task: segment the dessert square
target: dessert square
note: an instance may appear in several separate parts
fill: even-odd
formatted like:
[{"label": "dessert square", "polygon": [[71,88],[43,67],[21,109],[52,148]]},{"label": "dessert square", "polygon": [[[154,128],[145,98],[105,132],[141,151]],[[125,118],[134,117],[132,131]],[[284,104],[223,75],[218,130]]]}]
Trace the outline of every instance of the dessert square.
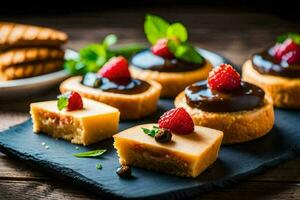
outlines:
[{"label": "dessert square", "polygon": [[83,102],[83,109],[80,110],[68,111],[65,110],[59,111],[57,107],[57,100],[34,103],[30,105],[31,110],[30,111],[32,117],[33,125],[33,131],[37,133],[43,132],[48,134],[56,138],[60,138],[71,141],[72,143],[79,144],[88,145],[102,140],[110,137],[117,132],[118,128],[119,118],[120,113],[117,109],[108,105],[84,98],[82,98]]},{"label": "dessert square", "polygon": [[216,160],[223,137],[223,133],[220,131],[204,127],[196,126],[193,133],[186,135],[173,134],[171,142],[167,143],[157,143],[154,138],[144,133],[142,128],[146,128],[150,129],[154,126],[159,126],[156,124],[146,124],[134,127],[121,132],[113,136],[114,138],[114,144],[120,158],[119,161],[121,165],[130,165],[181,176],[192,177],[196,177]]}]

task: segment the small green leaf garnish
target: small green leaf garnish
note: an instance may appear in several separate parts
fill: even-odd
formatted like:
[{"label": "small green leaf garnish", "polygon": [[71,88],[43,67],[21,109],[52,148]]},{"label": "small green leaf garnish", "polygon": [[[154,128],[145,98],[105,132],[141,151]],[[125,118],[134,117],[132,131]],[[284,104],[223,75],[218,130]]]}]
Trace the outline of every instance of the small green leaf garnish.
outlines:
[{"label": "small green leaf garnish", "polygon": [[128,44],[126,45],[121,45],[117,47],[114,47],[110,48],[110,50],[113,54],[117,55],[121,55],[128,59],[129,58],[134,54],[146,48],[146,45],[138,44]]},{"label": "small green leaf garnish", "polygon": [[159,127],[155,126],[153,126],[152,129],[142,128],[144,127],[141,128],[145,134],[146,134],[152,137],[156,137],[155,136],[158,132],[159,131]]},{"label": "small green leaf garnish", "polygon": [[59,97],[58,95],[57,107],[59,111],[60,111],[67,107],[68,105],[68,96],[64,95],[60,95]]},{"label": "small green leaf garnish", "polygon": [[155,44],[157,41],[158,40],[162,38],[165,38],[167,34],[167,30],[169,26],[169,24],[167,21],[160,17],[153,15],[147,14],[145,20],[144,27],[144,31],[148,40],[151,44]]},{"label": "small green leaf garnish", "polygon": [[288,34],[284,34],[277,37],[277,41],[278,43],[282,43],[288,38],[292,39],[296,44],[300,45],[300,35],[296,33],[286,33]]},{"label": "small green leaf garnish", "polygon": [[98,157],[105,153],[107,150],[105,149],[99,149],[101,150],[96,150],[85,152],[74,154],[75,157],[84,158],[94,157]]},{"label": "small green leaf garnish", "polygon": [[102,165],[99,163],[96,164],[96,169],[98,169],[98,170],[102,169]]},{"label": "small green leaf garnish", "polygon": [[167,30],[167,38],[172,39],[176,38],[180,40],[182,42],[186,42],[188,38],[188,34],[186,29],[183,24],[179,23],[174,23],[170,25]]}]

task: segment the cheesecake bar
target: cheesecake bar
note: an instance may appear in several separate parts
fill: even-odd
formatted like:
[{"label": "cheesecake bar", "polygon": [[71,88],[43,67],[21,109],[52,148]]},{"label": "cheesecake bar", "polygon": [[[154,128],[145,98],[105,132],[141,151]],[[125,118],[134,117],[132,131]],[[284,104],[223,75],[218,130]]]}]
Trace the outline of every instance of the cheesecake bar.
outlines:
[{"label": "cheesecake bar", "polygon": [[146,124],[144,125],[140,125],[126,130],[114,135],[114,146],[117,150],[119,157],[119,161],[121,165],[128,165],[140,167],[161,172],[173,174],[178,176],[193,177],[195,178],[216,160],[223,137],[223,133],[220,131],[208,128],[197,126],[194,127],[194,132],[186,135],[173,134],[171,141],[167,143],[159,143],[151,137],[143,132],[142,128],[150,129],[158,124]]},{"label": "cheesecake bar", "polygon": [[79,144],[88,145],[102,140],[110,137],[117,132],[118,128],[119,118],[120,113],[117,109],[108,105],[98,102],[84,98],[82,98],[83,102],[83,109],[70,111],[64,110],[59,111],[57,107],[57,100],[34,103],[30,104],[30,111],[33,123],[33,130],[36,134],[41,132],[46,133],[56,138],[60,138],[71,141],[72,143]]}]

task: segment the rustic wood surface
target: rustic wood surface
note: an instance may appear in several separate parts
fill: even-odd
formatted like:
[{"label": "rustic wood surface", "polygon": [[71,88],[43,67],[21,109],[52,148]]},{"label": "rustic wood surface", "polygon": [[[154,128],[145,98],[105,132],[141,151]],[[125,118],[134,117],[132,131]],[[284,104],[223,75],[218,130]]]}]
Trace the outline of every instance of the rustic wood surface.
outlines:
[{"label": "rustic wood surface", "polygon": [[[20,16],[0,17],[0,21],[11,21],[29,23],[57,28],[67,32],[71,38],[66,47],[78,49],[88,43],[100,41],[106,34],[115,33],[119,35],[121,43],[136,42],[146,42],[142,31],[143,15],[148,12],[159,14],[173,21],[181,21],[189,28],[190,40],[195,44],[222,54],[240,66],[249,56],[252,52],[270,45],[277,35],[289,31],[300,32],[300,23],[285,20],[277,16],[268,14],[245,12],[235,10],[205,9],[194,7],[187,7],[183,8],[171,7],[172,8],[132,9],[104,10],[96,12],[47,17],[43,16],[27,17]],[[24,165],[19,161],[15,161],[0,153],[0,199],[96,199],[96,196],[76,187],[55,179],[40,171]],[[279,199],[300,199],[300,157],[273,169],[227,188],[201,195],[196,199]],[[0,131],[29,118],[28,107],[30,102],[46,99],[54,98],[59,92],[55,89],[37,97],[7,101],[0,101]]]}]

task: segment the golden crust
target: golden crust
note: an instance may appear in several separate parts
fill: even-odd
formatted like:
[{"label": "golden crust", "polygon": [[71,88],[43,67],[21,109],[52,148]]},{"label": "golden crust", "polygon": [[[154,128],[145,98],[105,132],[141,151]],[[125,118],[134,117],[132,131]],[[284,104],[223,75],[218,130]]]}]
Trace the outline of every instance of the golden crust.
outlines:
[{"label": "golden crust", "polygon": [[160,72],[156,71],[139,69],[139,68],[131,66],[130,69],[131,73],[134,78],[136,78],[144,80],[152,80],[156,81],[162,85],[162,89],[161,96],[164,97],[174,97],[182,91],[187,86],[195,82],[206,79],[210,70],[212,69],[212,64],[208,61],[206,61],[206,64],[202,67],[196,70],[185,72]]},{"label": "golden crust", "polygon": [[224,132],[224,136],[223,141],[224,144],[230,144],[244,142],[252,140],[263,136],[269,132],[272,128],[274,123],[274,114],[272,100],[267,94],[265,97],[265,104],[261,107],[248,111],[232,112],[220,113],[206,112],[199,109],[190,107],[186,102],[185,94],[183,92],[177,96],[175,100],[175,107],[184,107],[191,116],[195,124],[198,125],[216,129]]},{"label": "golden crust", "polygon": [[244,80],[257,85],[264,89],[272,98],[275,106],[277,107],[288,108],[300,109],[300,78],[289,78],[269,75],[265,75],[258,72],[253,68],[251,60],[247,60],[243,66],[242,76]]},{"label": "golden crust", "polygon": [[25,64],[19,65],[13,65],[4,69],[0,71],[0,78],[4,80],[11,80],[36,76],[49,73],[52,72],[62,69],[63,60],[50,60],[52,61],[38,62]]},{"label": "golden crust", "polygon": [[149,89],[143,93],[131,95],[120,94],[116,93],[106,92],[100,90],[85,86],[80,83],[82,77],[76,76],[78,77],[72,77],[64,81],[60,86],[60,91],[63,93],[67,91],[75,91],[79,93],[83,96],[112,106],[119,109],[121,115],[121,119],[137,119],[151,114],[155,112],[157,108],[157,102],[159,98],[161,90],[161,85],[154,81],[146,81],[151,85]]},{"label": "golden crust", "polygon": [[36,47],[28,47],[30,48],[26,48],[12,49],[7,51],[0,54],[0,70],[3,70],[13,65],[24,64],[29,62],[33,62],[45,60],[63,60],[64,56],[64,52],[62,49],[58,48],[37,47]]},{"label": "golden crust", "polygon": [[66,34],[62,32],[53,29],[36,26],[4,22],[0,22],[0,50],[7,49],[12,47],[29,46],[35,46],[39,45],[48,46],[58,46],[66,42],[68,38]]}]

